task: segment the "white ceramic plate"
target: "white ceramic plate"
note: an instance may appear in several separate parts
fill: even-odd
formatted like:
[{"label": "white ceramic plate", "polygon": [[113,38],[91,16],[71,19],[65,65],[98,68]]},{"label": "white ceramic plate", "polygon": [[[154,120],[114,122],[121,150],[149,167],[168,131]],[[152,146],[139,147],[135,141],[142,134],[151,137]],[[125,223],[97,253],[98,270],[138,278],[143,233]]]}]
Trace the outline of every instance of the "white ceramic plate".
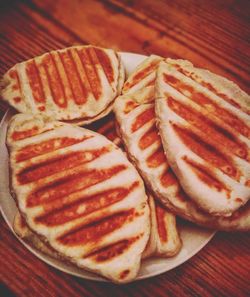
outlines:
[{"label": "white ceramic plate", "polygon": [[[214,231],[208,230],[189,223],[182,223],[180,225],[180,233],[183,243],[183,247],[177,256],[166,259],[154,257],[143,261],[141,268],[136,280],[138,280],[154,276],[170,270],[178,266],[186,261],[201,250],[211,239],[215,233]],[[1,211],[5,220],[14,234],[16,235],[13,230],[12,225],[17,209],[14,201],[10,194],[9,185],[8,152],[5,143],[7,125],[13,113],[10,109],[5,115],[1,123],[0,128],[0,193]],[[72,265],[63,263],[63,262],[52,258],[38,251],[18,237],[17,237],[23,245],[40,259],[50,265],[62,271],[82,278],[100,281],[106,281],[105,279],[96,275],[78,268]],[[129,74],[146,56],[128,53],[120,53],[126,69],[126,73]]]}]

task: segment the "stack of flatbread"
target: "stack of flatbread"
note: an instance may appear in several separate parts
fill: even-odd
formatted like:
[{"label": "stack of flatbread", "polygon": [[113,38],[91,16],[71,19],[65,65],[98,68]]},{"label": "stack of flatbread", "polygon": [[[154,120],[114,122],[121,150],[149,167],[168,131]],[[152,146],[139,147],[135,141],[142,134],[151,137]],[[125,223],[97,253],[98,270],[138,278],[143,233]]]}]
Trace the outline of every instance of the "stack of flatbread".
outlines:
[{"label": "stack of flatbread", "polygon": [[[12,118],[8,128],[7,141],[10,158],[10,169],[11,191],[19,209],[14,222],[14,228],[17,234],[45,253],[72,263],[82,268],[99,274],[117,283],[126,283],[136,278],[142,259],[152,256],[170,257],[176,255],[182,246],[176,223],[176,215],[203,226],[224,230],[250,230],[249,181],[249,96],[229,81],[205,70],[195,68],[189,62],[162,58],[158,56],[151,56],[141,63],[124,83],[124,69],[119,55],[112,50],[89,46],[78,46],[48,53],[16,65],[5,74],[1,82],[1,97],[20,113]],[[113,108],[115,116],[103,119]],[[79,125],[93,123],[85,129]]]},{"label": "stack of flatbread", "polygon": [[140,64],[124,84],[123,95],[116,99],[114,109],[120,134],[130,158],[137,168],[147,185],[161,202],[174,213],[197,224],[223,230],[250,230],[250,167],[249,142],[250,132],[249,107],[250,97],[237,86],[231,82],[206,70],[196,68],[189,62],[181,60],[166,59],[156,56],[151,56]]}]

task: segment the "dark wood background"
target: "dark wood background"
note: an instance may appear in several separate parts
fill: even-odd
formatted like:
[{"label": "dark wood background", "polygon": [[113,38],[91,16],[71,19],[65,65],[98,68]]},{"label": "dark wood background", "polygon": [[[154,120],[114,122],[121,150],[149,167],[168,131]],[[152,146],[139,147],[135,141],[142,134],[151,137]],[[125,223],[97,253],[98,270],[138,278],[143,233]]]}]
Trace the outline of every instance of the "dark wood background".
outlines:
[{"label": "dark wood background", "polygon": [[[250,91],[249,77],[250,63],[250,1],[221,0],[211,1],[185,0],[163,1],[103,0],[72,1],[62,0],[6,1],[0,0],[0,76],[16,63],[51,50],[77,44],[92,44],[112,48],[116,50],[176,57],[191,60],[195,65],[204,67],[235,81],[246,91]],[[0,296],[6,297],[17,296],[84,296],[99,297],[110,296],[114,297],[129,296],[243,296],[249,296],[250,292],[250,239],[249,234],[219,232],[203,250],[189,261],[169,272],[152,278],[120,286],[109,283],[102,283],[80,279],[55,270],[39,260],[24,248],[14,237],[1,217],[0,222],[1,233],[0,238],[0,275],[1,279]],[[0,120],[6,108],[0,104]]]}]

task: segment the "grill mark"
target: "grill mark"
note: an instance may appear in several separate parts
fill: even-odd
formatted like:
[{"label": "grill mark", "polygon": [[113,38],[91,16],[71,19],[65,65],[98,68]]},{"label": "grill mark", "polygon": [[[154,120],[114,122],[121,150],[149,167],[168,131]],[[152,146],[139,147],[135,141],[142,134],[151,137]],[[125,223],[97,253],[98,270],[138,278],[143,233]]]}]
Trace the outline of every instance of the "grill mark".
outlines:
[{"label": "grill mark", "polygon": [[143,150],[147,148],[154,143],[161,140],[160,139],[160,138],[157,131],[155,126],[154,126],[151,128],[140,138],[139,143],[139,148]]},{"label": "grill mark", "polygon": [[218,152],[217,148],[209,144],[197,135],[190,131],[182,127],[172,124],[172,126],[175,131],[179,136],[186,146],[203,159],[218,168],[224,173],[238,181],[240,180],[241,175],[240,171],[236,168],[231,160],[219,151]]},{"label": "grill mark", "polygon": [[152,86],[156,85],[155,84],[155,82],[156,78],[153,78],[152,80],[147,83],[145,87]]},{"label": "grill mark", "polygon": [[44,68],[47,76],[49,88],[52,96],[52,98],[56,105],[60,107],[64,108],[67,106],[67,102],[65,97],[64,90],[58,70],[55,63],[53,55],[52,56],[49,52],[43,59],[41,64]]},{"label": "grill mark", "polygon": [[132,110],[139,106],[135,101],[131,100],[132,101],[127,101],[125,106],[123,112],[126,114],[130,113]]},{"label": "grill mark", "polygon": [[21,140],[27,138],[31,137],[37,134],[39,130],[40,129],[36,126],[32,127],[32,128],[25,131],[14,131],[11,136],[11,138],[15,141]]},{"label": "grill mark", "polygon": [[222,145],[225,150],[227,150],[228,154],[234,154],[243,159],[248,159],[248,155],[247,148],[245,144],[241,143],[229,132],[216,124],[211,120],[198,113],[196,110],[179,102],[172,97],[168,96],[167,103],[168,107],[177,114],[201,131],[206,131],[206,137],[211,141],[217,144]]},{"label": "grill mark", "polygon": [[219,92],[211,83],[203,81],[201,77],[200,77],[194,73],[190,73],[189,71],[186,71],[183,69],[177,64],[173,64],[173,65],[178,71],[187,76],[191,78],[198,83],[226,101],[235,107],[242,110],[248,114],[249,116],[250,112],[247,108],[246,108],[242,106],[232,98],[225,94]]},{"label": "grill mark", "polygon": [[[82,66],[83,71],[81,71],[81,79],[82,83],[86,89],[87,94],[92,93],[94,96],[95,98],[95,94],[94,94],[89,80],[88,73],[87,73],[85,64],[82,60],[81,55],[79,50],[75,49],[74,49],[77,56],[78,56],[80,62],[81,68]],[[82,51],[84,51],[83,48]],[[87,96],[86,98],[88,98]]]},{"label": "grill mark", "polygon": [[12,79],[16,80],[16,84],[15,84],[20,93],[21,96],[20,96],[22,99],[22,101],[24,97],[22,88],[19,75],[17,70],[11,70],[9,74],[9,75]]},{"label": "grill mark", "polygon": [[127,81],[124,85],[123,88],[123,92],[124,92],[130,89],[137,84],[137,83],[145,78],[154,71],[159,63],[159,61],[153,61],[155,62],[151,62],[151,64],[146,67],[135,74],[132,81],[130,82]]},{"label": "grill mark", "polygon": [[26,63],[26,74],[28,77],[29,82],[32,92],[34,100],[39,103],[44,103],[45,101],[45,95],[42,86],[41,78],[35,61],[34,59],[31,61]]},{"label": "grill mark", "polygon": [[177,180],[175,176],[170,168],[167,168],[162,175],[160,179],[162,186],[166,188],[170,187],[174,185],[178,185],[178,184]]},{"label": "grill mark", "polygon": [[160,166],[161,164],[166,163],[167,163],[167,160],[162,147],[161,145],[157,150],[150,155],[146,160],[147,166],[150,168],[156,168]]},{"label": "grill mark", "polygon": [[80,105],[85,102],[81,84],[79,77],[76,70],[72,55],[71,55],[69,50],[62,52],[58,52],[58,56],[59,56],[63,66],[67,79],[68,80],[72,95],[72,98],[77,105]]},{"label": "grill mark", "polygon": [[100,149],[75,152],[47,160],[46,161],[29,167],[24,169],[17,175],[17,179],[20,184],[25,184],[33,182],[46,177],[50,176],[59,172],[62,172],[68,169],[73,168],[82,164],[90,162],[105,154],[111,150],[107,147],[103,147]]},{"label": "grill mark", "polygon": [[155,117],[154,107],[152,107],[144,111],[136,117],[135,121],[133,123],[131,128],[131,132],[133,133],[138,130],[147,123]]},{"label": "grill mark", "polygon": [[164,74],[164,80],[185,96],[187,90],[189,92],[188,96],[190,99],[198,104],[209,112],[209,114],[212,114],[221,119],[231,127],[241,134],[248,138],[250,135],[250,130],[246,124],[240,119],[235,115],[225,109],[221,107],[212,100],[206,95],[196,90],[191,86],[187,84],[182,82],[173,76]]},{"label": "grill mark", "polygon": [[57,240],[62,244],[69,246],[75,246],[80,244],[84,244],[92,242],[96,243],[103,240],[102,239],[106,236],[116,230],[120,228],[127,222],[132,221],[136,214],[134,209],[129,209],[128,211],[124,211],[117,213],[111,215],[94,222],[87,225],[81,226],[66,233],[60,236]]},{"label": "grill mark", "polygon": [[14,97],[13,100],[14,102],[18,104],[19,103],[21,103],[22,99],[21,97],[17,96],[18,97]]},{"label": "grill mark", "polygon": [[78,53],[87,78],[93,95],[97,101],[100,98],[101,94],[101,82],[99,76],[96,72],[96,70],[94,66],[89,52],[87,48],[81,50],[79,50]]},{"label": "grill mark", "polygon": [[109,56],[102,50],[98,48],[93,48],[93,50],[95,53],[99,61],[99,63],[102,67],[105,74],[110,84],[115,81],[114,74],[113,67],[112,67]]},{"label": "grill mark", "polygon": [[122,279],[125,279],[130,272],[130,271],[131,270],[127,269],[123,271],[122,271],[119,276],[121,280]]},{"label": "grill mark", "polygon": [[205,183],[211,188],[213,188],[217,190],[219,192],[225,191],[229,200],[230,196],[230,191],[222,182],[218,180],[208,168],[199,164],[185,156],[181,158],[185,161],[186,165],[187,164],[191,167],[193,171],[200,180]]},{"label": "grill mark", "polygon": [[[102,262],[109,261],[114,258],[118,257],[120,255],[125,253],[134,243],[140,239],[141,235],[138,235],[138,236],[123,240],[120,241],[108,246],[101,249],[99,249],[99,250],[87,255],[87,258],[91,258],[96,262]],[[126,270],[122,273],[126,272],[126,274],[129,273],[129,269],[127,273]]]},{"label": "grill mark", "polygon": [[81,198],[74,202],[69,204],[57,205],[57,208],[55,209],[50,205],[48,209],[52,209],[52,211],[47,211],[46,205],[43,206],[46,209],[45,214],[35,218],[36,223],[41,223],[48,226],[57,226],[68,222],[78,218],[89,214],[107,207],[120,201],[126,198],[133,190],[139,186],[139,182],[137,181],[132,184],[129,188],[117,188],[109,190],[90,196],[81,197]]},{"label": "grill mark", "polygon": [[168,236],[167,232],[167,228],[166,228],[164,219],[165,213],[165,211],[161,205],[156,201],[155,202],[156,208],[155,206],[156,211],[157,227],[158,232],[160,240],[163,242],[167,242]]},{"label": "grill mark", "polygon": [[90,187],[94,185],[102,182],[108,179],[122,171],[128,168],[124,165],[118,165],[107,169],[97,170],[98,169],[87,170],[71,174],[71,175],[62,178],[56,181],[53,181],[47,185],[42,187],[30,194],[27,200],[27,207],[31,207],[51,201],[58,199],[62,199],[62,197]]},{"label": "grill mark", "polygon": [[67,147],[84,141],[93,137],[94,136],[86,136],[78,139],[76,138],[63,137],[61,138],[55,138],[48,140],[42,142],[37,144],[27,146],[18,151],[16,158],[17,163],[33,158],[37,156],[43,155],[52,151],[58,150],[58,149]]},{"label": "grill mark", "polygon": [[79,74],[76,63],[75,59],[73,57],[72,50],[68,50],[67,52],[70,59],[72,63],[71,63],[73,67],[72,70],[72,74],[76,74],[77,75],[72,75],[71,78],[74,77],[75,83],[73,83],[74,87],[75,90],[76,88],[76,96],[75,96],[77,99],[76,103],[80,105],[84,104],[87,100],[87,93],[85,89],[84,90],[84,86],[81,82],[80,74]]},{"label": "grill mark", "polygon": [[[89,93],[91,92],[89,83],[84,69],[78,52],[76,48],[74,48],[70,50],[75,67],[82,90],[83,96],[84,96],[82,100],[85,102],[87,102]],[[74,52],[75,58],[73,55]],[[83,69],[79,69],[79,67],[81,68]]]}]

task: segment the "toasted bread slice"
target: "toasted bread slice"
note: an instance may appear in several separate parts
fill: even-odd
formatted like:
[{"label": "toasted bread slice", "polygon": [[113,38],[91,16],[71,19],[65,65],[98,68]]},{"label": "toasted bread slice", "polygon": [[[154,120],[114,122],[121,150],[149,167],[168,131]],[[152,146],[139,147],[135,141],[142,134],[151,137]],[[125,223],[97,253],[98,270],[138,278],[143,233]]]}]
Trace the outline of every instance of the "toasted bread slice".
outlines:
[{"label": "toasted bread slice", "polygon": [[15,65],[4,75],[1,83],[2,89],[1,93],[2,99],[6,101],[18,111],[24,113],[30,113],[35,114],[39,113],[51,116],[56,120],[63,120],[73,122],[78,125],[92,122],[99,118],[104,117],[111,109],[115,98],[120,94],[124,79],[124,69],[120,57],[115,51],[92,46],[75,46],[68,48],[49,52],[43,55]]},{"label": "toasted bread slice", "polygon": [[30,115],[18,114],[11,120],[7,136],[7,143],[10,153],[11,187],[21,213],[30,229],[40,236],[58,253],[80,267],[97,273],[118,283],[128,282],[135,278],[139,270],[141,257],[149,238],[150,226],[149,210],[143,182],[135,169],[127,159],[123,152],[105,137],[92,131],[58,122],[54,122],[40,115],[34,117]]},{"label": "toasted bread slice", "polygon": [[[250,97],[233,84],[228,81],[220,88],[221,80],[226,81],[225,79],[218,79],[216,75],[211,80],[212,74],[209,74],[209,80],[203,74],[203,70],[199,70],[197,75],[194,67],[186,73],[180,66],[176,66],[162,61],[157,71],[156,90],[156,115],[159,122],[159,128],[164,148],[168,161],[178,178],[183,189],[198,206],[206,212],[218,216],[230,216],[247,203],[250,197],[250,164],[249,145],[250,125],[249,116],[246,111]],[[241,96],[234,100],[230,96],[230,91],[232,96],[240,92]],[[228,84],[235,90],[235,94],[226,88]]]}]

